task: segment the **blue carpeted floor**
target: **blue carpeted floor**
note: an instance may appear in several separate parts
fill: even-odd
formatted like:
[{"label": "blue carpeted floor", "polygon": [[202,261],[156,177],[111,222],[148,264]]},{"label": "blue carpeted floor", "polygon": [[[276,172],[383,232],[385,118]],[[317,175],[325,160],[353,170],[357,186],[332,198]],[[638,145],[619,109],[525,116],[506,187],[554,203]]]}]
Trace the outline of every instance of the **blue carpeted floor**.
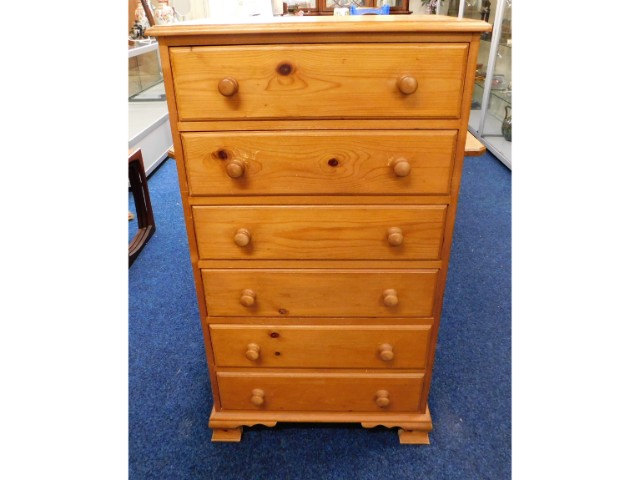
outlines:
[{"label": "blue carpeted floor", "polygon": [[[241,443],[211,443],[207,422],[212,402],[174,160],[167,160],[148,180],[157,230],[129,271],[129,467],[131,479],[295,479],[318,480],[341,479],[506,479],[511,477],[511,172],[489,153],[479,158],[466,158],[429,404],[434,424],[430,446],[400,446],[396,432],[382,427],[369,430],[355,425],[278,424],[275,428],[255,427],[245,429]],[[135,220],[130,223],[130,238],[136,226]],[[130,193],[130,211],[135,210]]]}]

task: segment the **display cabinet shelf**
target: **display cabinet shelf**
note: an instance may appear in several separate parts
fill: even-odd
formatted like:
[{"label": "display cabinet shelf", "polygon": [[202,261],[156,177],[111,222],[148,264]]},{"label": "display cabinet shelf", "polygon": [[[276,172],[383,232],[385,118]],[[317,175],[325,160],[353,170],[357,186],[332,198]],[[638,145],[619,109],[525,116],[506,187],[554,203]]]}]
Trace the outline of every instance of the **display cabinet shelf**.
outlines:
[{"label": "display cabinet shelf", "polygon": [[468,18],[483,19],[493,25],[492,31],[483,33],[480,41],[476,77],[473,94],[472,109],[469,121],[469,131],[480,141],[502,162],[508,167],[512,167],[511,145],[512,83],[511,79],[512,35],[511,12],[513,0],[498,0],[494,2],[450,0],[447,15]]},{"label": "display cabinet shelf", "polygon": [[167,105],[162,73],[158,55],[158,45],[156,41],[145,45],[130,46],[128,51],[129,63],[128,125],[129,149],[135,150],[142,149],[145,173],[149,175],[159,166],[166,157],[172,142]]},{"label": "display cabinet shelf", "polygon": [[[508,89],[491,89],[491,95],[496,98],[502,101],[511,106],[511,97],[512,91]],[[475,86],[483,91],[484,91],[485,86],[483,82],[476,81]],[[477,97],[474,91],[474,99]]]}]

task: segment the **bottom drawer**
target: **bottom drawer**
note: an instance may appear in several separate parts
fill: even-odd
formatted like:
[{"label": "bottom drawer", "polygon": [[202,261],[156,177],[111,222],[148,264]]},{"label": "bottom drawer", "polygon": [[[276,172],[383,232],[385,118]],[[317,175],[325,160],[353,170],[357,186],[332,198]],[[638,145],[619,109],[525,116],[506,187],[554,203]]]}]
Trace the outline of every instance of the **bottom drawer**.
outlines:
[{"label": "bottom drawer", "polygon": [[264,373],[252,372],[248,373],[218,372],[217,376],[220,393],[220,410],[306,411],[377,412],[418,412],[423,385],[423,373],[374,374],[358,373],[296,373],[292,372]]}]

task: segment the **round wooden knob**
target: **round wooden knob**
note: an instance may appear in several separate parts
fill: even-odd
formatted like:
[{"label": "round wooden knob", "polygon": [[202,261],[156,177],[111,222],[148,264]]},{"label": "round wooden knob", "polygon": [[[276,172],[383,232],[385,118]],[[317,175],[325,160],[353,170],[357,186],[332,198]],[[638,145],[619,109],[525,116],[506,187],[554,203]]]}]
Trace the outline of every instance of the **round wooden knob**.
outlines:
[{"label": "round wooden knob", "polygon": [[218,89],[221,94],[227,97],[230,97],[234,95],[238,92],[239,87],[238,83],[234,78],[230,77],[226,77],[219,81],[218,85]]},{"label": "round wooden knob", "polygon": [[387,237],[388,243],[392,246],[400,246],[403,242],[403,234],[401,229],[397,227],[390,227],[387,232]]},{"label": "round wooden knob", "polygon": [[418,82],[416,78],[410,75],[403,75],[397,79],[397,84],[396,82],[397,87],[402,94],[408,95],[412,94],[417,90],[418,86]]},{"label": "round wooden knob", "polygon": [[227,163],[226,168],[227,173],[229,177],[234,178],[239,178],[243,176],[245,172],[245,165],[243,161],[237,159],[233,159]]},{"label": "round wooden knob", "polygon": [[260,355],[260,346],[254,343],[251,343],[247,345],[247,349],[245,353],[246,358],[252,361],[257,361]]},{"label": "round wooden knob", "polygon": [[251,241],[251,235],[249,231],[247,229],[241,228],[242,229],[238,229],[234,237],[234,241],[238,246],[243,247],[247,246]]},{"label": "round wooden knob", "polygon": [[252,404],[256,406],[260,406],[264,404],[264,398],[265,392],[261,389],[253,389],[252,392],[251,400],[250,400]]},{"label": "round wooden knob", "polygon": [[398,299],[397,293],[395,289],[388,289],[383,292],[383,294],[384,304],[388,307],[393,307],[397,305],[399,300]]},{"label": "round wooden knob", "polygon": [[255,305],[256,295],[254,291],[249,289],[245,289],[241,294],[240,298],[240,302],[243,306],[248,307]]},{"label": "round wooden knob", "polygon": [[391,344],[382,344],[379,348],[379,358],[384,361],[391,361],[394,357],[394,355]]},{"label": "round wooden knob", "polygon": [[386,407],[390,404],[389,393],[388,391],[384,390],[380,390],[376,392],[376,397],[375,402],[377,406],[382,408]]},{"label": "round wooden knob", "polygon": [[396,176],[401,177],[405,177],[409,175],[411,170],[411,166],[407,159],[400,157],[401,158],[394,159],[391,165]]}]

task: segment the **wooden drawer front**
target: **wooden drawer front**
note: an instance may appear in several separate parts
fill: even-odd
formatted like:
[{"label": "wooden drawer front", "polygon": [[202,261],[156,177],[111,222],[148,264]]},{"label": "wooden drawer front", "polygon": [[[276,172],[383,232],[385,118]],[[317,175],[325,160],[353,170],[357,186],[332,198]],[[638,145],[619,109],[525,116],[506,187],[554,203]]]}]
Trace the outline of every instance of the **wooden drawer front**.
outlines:
[{"label": "wooden drawer front", "polygon": [[422,259],[439,259],[440,255],[446,211],[446,206],[408,206],[404,207],[382,206],[194,206],[193,211],[198,249],[201,259]]},{"label": "wooden drawer front", "polygon": [[[201,269],[208,316],[290,316],[355,317],[431,316],[438,270],[433,269],[399,270],[347,270],[325,269]],[[386,302],[392,305],[395,296],[388,290],[395,290],[396,306],[387,306]],[[250,301],[253,297],[253,305],[246,306]]]},{"label": "wooden drawer front", "polygon": [[[467,43],[425,44],[380,44],[374,45],[358,44],[179,47],[171,48],[170,55],[179,119],[185,121],[216,119],[278,118],[413,117],[439,117],[458,118],[460,114],[468,47]],[[417,89],[411,94],[402,93],[396,84],[403,76],[410,76],[417,80]],[[235,81],[238,92],[227,91],[228,96],[223,95],[219,89],[220,81],[225,79],[228,88]]]},{"label": "wooden drawer front", "polygon": [[[337,194],[448,194],[450,189],[450,180],[458,132],[449,130],[433,131],[319,131],[311,132],[295,131],[273,132],[197,133],[181,134],[191,195]],[[408,162],[411,171],[405,176],[399,176],[394,172],[395,162],[402,162],[402,158]],[[239,177],[231,177],[227,170],[239,161],[243,172]]]},{"label": "wooden drawer front", "polygon": [[221,367],[287,367],[310,368],[392,368],[421,369],[425,367],[426,356],[430,339],[431,326],[347,326],[337,325],[315,326],[302,326],[262,325],[258,326],[210,325],[210,330],[216,366]]},{"label": "wooden drawer front", "polygon": [[[274,373],[243,373],[219,372],[217,376],[220,393],[220,406],[222,410],[307,411],[402,412],[418,411],[423,385],[423,375],[418,373],[390,374],[296,373],[292,372]],[[382,407],[377,404],[380,390],[387,393],[388,405]]]}]

